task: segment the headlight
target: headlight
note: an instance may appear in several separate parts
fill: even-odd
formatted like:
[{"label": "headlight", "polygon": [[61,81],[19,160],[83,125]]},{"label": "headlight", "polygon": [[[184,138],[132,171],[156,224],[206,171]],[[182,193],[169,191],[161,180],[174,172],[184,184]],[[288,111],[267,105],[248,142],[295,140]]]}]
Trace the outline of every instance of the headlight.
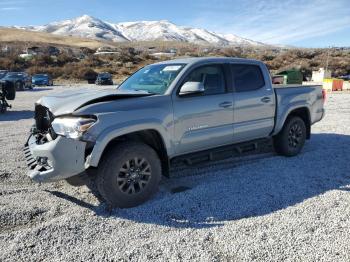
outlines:
[{"label": "headlight", "polygon": [[70,138],[77,138],[81,137],[83,133],[87,131],[96,121],[95,119],[89,118],[72,118],[64,117],[62,118],[56,118],[52,123],[52,127],[56,134],[64,136]]}]

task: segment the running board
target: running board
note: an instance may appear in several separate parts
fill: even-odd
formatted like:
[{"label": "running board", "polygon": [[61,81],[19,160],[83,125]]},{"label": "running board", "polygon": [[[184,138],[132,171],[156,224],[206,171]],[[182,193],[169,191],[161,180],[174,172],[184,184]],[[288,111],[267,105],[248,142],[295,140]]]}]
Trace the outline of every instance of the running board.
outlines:
[{"label": "running board", "polygon": [[271,139],[261,139],[237,144],[236,144],[214,148],[214,149],[207,150],[178,156],[170,160],[171,165],[177,165],[183,163],[190,165],[194,165],[202,162],[223,160],[223,159],[255,153],[270,151],[272,146]]}]

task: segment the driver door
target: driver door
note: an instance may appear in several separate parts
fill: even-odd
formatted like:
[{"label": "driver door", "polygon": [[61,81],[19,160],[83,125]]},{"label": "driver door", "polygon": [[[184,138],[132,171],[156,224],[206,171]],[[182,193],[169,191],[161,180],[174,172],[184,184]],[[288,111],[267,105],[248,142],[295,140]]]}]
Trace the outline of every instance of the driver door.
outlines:
[{"label": "driver door", "polygon": [[205,93],[182,96],[178,96],[178,92],[173,97],[173,103],[175,131],[175,150],[177,155],[189,153],[232,143],[233,135],[233,94],[227,90],[225,71],[223,65],[210,65],[198,67],[191,71],[187,76],[182,84],[186,82],[203,82]]}]

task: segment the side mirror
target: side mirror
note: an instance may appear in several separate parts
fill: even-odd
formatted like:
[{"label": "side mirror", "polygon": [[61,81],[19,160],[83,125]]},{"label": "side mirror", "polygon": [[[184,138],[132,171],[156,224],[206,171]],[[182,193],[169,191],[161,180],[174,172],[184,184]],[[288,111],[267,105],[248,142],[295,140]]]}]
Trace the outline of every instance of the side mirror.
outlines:
[{"label": "side mirror", "polygon": [[181,88],[179,94],[181,96],[195,94],[204,93],[205,89],[204,90],[204,86],[202,82],[185,82]]}]

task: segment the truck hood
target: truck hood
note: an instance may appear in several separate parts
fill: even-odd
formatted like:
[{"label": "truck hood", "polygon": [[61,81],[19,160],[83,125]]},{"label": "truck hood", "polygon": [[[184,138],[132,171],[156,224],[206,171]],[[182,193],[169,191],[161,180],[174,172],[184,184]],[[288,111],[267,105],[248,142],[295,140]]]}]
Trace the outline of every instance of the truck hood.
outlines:
[{"label": "truck hood", "polygon": [[45,96],[38,100],[36,103],[46,107],[50,110],[52,114],[56,116],[60,115],[71,114],[76,110],[82,107],[90,104],[121,99],[136,97],[144,96],[148,96],[153,95],[144,91],[130,91],[115,89],[105,89],[99,90],[83,89],[79,89],[81,90],[66,91],[62,93]]}]

